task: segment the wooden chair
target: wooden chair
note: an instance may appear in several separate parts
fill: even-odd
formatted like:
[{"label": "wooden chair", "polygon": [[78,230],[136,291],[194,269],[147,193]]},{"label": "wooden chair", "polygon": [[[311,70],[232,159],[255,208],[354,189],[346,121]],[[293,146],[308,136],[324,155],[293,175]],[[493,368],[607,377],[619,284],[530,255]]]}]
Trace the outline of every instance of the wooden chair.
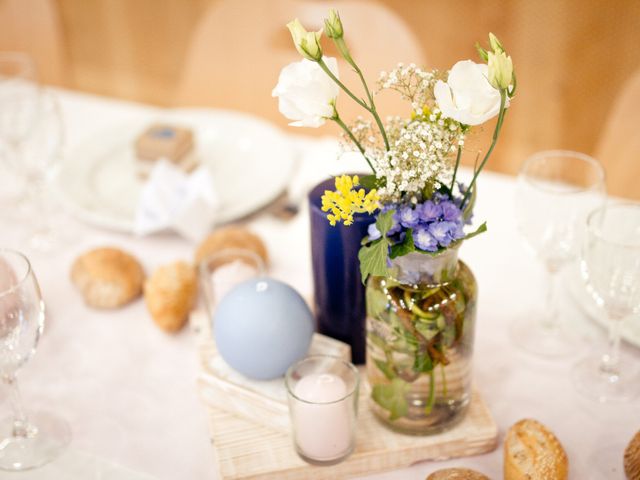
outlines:
[{"label": "wooden chair", "polygon": [[595,155],[604,165],[606,170],[609,193],[616,195],[640,200],[640,136],[637,131],[640,124],[640,70],[637,70],[633,75],[624,85],[613,104],[607,119],[596,149]]},{"label": "wooden chair", "polygon": [[62,27],[57,7],[53,0],[0,0],[0,51],[18,51],[25,52],[32,56],[36,64],[40,81],[48,84],[67,85],[66,68],[67,62],[64,47],[64,39]]},{"label": "wooden chair", "polygon": [[[193,36],[186,58],[175,102],[179,106],[205,106],[241,110],[262,116],[282,126],[288,122],[278,111],[277,100],[270,96],[282,67],[301,58],[294,48],[286,23],[297,16],[308,29],[318,30],[331,7],[338,7],[346,32],[346,39],[354,57],[372,86],[381,70],[390,70],[399,62],[425,64],[425,59],[417,40],[398,15],[386,7],[374,1],[347,0],[339,2],[290,0],[275,0],[271,1],[249,0],[242,2],[231,0],[218,0],[203,18]],[[340,94],[337,107],[344,118],[351,119],[364,114],[346,95]],[[395,95],[381,96],[380,108],[384,114],[409,112],[396,109],[400,105],[407,106]],[[341,79],[357,92],[361,92],[359,80],[344,62],[339,63]],[[331,41],[325,37],[322,42],[327,56],[339,57]],[[327,128],[321,128],[318,133],[327,134]],[[304,133],[313,133],[311,129],[304,129]]]}]

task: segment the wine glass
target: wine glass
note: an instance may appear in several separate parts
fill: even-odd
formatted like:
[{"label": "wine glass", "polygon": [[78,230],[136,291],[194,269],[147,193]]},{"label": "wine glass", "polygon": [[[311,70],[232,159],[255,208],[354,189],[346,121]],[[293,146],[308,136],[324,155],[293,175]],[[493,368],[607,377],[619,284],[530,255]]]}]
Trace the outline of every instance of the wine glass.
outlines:
[{"label": "wine glass", "polygon": [[44,326],[45,310],[38,283],[28,260],[24,255],[15,251],[0,249],[0,374],[8,390],[13,416],[0,421],[0,469],[18,471],[38,467],[56,458],[70,442],[70,431],[67,423],[50,414],[41,412],[28,416],[23,409],[16,377],[17,370],[33,355]]},{"label": "wine glass", "polygon": [[515,202],[517,226],[526,244],[543,265],[547,273],[547,297],[543,309],[513,323],[510,332],[512,338],[517,345],[534,354],[550,357],[556,357],[573,354],[579,345],[575,337],[564,330],[559,319],[557,284],[560,271],[577,257],[584,230],[585,219],[590,211],[604,203],[605,197],[604,171],[601,165],[590,156],[575,152],[558,150],[538,152],[523,163],[518,176]]},{"label": "wine glass", "polygon": [[[31,131],[38,116],[39,102],[39,90],[35,65],[31,57],[26,54],[17,52],[0,52],[0,141],[3,150],[4,166],[20,180],[22,180],[22,153],[24,144]],[[22,192],[17,191],[17,197]]]},{"label": "wine glass", "polygon": [[617,203],[596,209],[587,218],[586,238],[583,246],[581,268],[589,292],[608,317],[609,329],[609,350],[599,358],[586,358],[575,365],[572,371],[572,378],[577,389],[586,396],[602,402],[631,400],[640,394],[640,376],[635,362],[625,362],[620,356],[620,328],[623,321],[640,311],[640,203]]},{"label": "wine glass", "polygon": [[36,121],[22,146],[22,170],[26,187],[23,210],[24,215],[32,219],[26,240],[33,249],[46,252],[50,250],[55,246],[58,233],[54,227],[53,222],[55,215],[52,207],[54,202],[51,196],[51,182],[55,168],[62,156],[64,137],[62,117],[57,97],[49,91],[43,90],[40,95],[40,105]]}]

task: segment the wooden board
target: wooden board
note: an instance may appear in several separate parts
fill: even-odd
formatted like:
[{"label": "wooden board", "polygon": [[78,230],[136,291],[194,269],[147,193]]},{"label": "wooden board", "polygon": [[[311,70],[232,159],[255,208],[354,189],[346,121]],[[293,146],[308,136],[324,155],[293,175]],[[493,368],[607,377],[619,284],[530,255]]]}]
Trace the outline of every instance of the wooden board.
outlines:
[{"label": "wooden board", "polygon": [[210,426],[219,474],[221,479],[304,480],[340,479],[407,467],[417,462],[427,460],[441,460],[478,454],[493,450],[497,443],[497,427],[479,394],[474,392],[469,411],[464,420],[452,430],[436,435],[420,437],[399,434],[391,431],[376,420],[368,407],[366,395],[361,395],[360,414],[358,420],[356,448],[353,454],[340,464],[320,467],[310,465],[299,458],[293,448],[290,435],[225,412],[219,409],[209,409]]},{"label": "wooden board", "polygon": [[[253,381],[232,370],[219,355],[212,342],[209,348],[202,348],[200,353],[202,370],[198,380],[198,389],[201,400],[209,407],[221,409],[238,416],[250,418],[253,422],[261,424],[286,433],[290,428],[286,389],[282,378],[266,381]],[[350,347],[344,343],[316,333],[313,337],[308,354],[329,354],[350,361],[351,357]]]},{"label": "wooden board", "polygon": [[[290,433],[283,430],[281,418],[275,419],[270,426],[265,415],[257,417],[250,414],[259,399],[254,398],[258,388],[252,388],[251,396],[238,394],[236,402],[226,402],[229,408],[220,408],[226,403],[207,401],[206,395],[211,395],[211,390],[202,390],[206,385],[200,385],[202,396],[209,415],[211,436],[220,478],[235,480],[261,479],[286,480],[335,480],[406,467],[420,461],[437,460],[474,455],[493,450],[497,444],[498,429],[490,413],[478,392],[474,391],[467,415],[455,428],[439,434],[421,437],[395,433],[377,421],[369,407],[368,385],[363,381],[360,397],[356,447],[352,455],[340,464],[320,467],[310,465],[299,458],[293,447]],[[197,315],[193,315],[191,321],[200,334],[200,354],[210,359],[212,340],[210,334]],[[238,410],[238,404],[246,403],[245,408]],[[202,373],[211,376],[211,371]]]}]

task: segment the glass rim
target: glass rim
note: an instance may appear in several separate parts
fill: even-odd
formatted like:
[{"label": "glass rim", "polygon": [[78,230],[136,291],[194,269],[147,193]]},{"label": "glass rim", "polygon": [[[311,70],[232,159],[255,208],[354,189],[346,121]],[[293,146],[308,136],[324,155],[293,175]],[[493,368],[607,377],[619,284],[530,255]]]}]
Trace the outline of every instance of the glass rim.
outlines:
[{"label": "glass rim", "polygon": [[201,275],[208,273],[208,266],[210,262],[219,258],[223,258],[228,255],[232,256],[236,256],[249,258],[255,262],[258,272],[258,276],[263,276],[266,272],[267,268],[266,263],[261,256],[252,249],[239,247],[230,247],[228,248],[223,248],[208,255],[198,262],[198,270]]},{"label": "glass rim", "polygon": [[[311,405],[329,405],[341,402],[354,395],[354,393],[359,391],[360,381],[360,373],[353,363],[347,361],[338,356],[334,355],[318,354],[312,354],[314,355],[309,355],[297,361],[288,368],[285,377],[285,386],[289,395],[300,402]],[[289,381],[291,377],[293,370],[300,365],[306,362],[318,359],[331,359],[343,364],[345,366],[354,374],[355,380],[354,384],[351,390],[341,397],[335,400],[322,402],[305,400],[299,397],[293,392]]]},{"label": "glass rim", "polygon": [[[25,52],[15,51],[0,51],[0,64],[12,62],[16,64],[20,64],[16,77],[27,78],[29,74],[36,75],[36,67],[32,57]],[[6,79],[3,80],[0,75],[0,81],[6,81]]]},{"label": "glass rim", "polygon": [[[523,163],[519,170],[527,182],[539,189],[553,193],[557,195],[574,194],[577,192],[587,192],[595,190],[600,186],[605,186],[606,176],[604,168],[598,160],[587,154],[580,152],[568,150],[556,149],[558,150],[545,150],[537,152],[529,156]],[[548,157],[555,157],[572,158],[580,160],[594,168],[597,173],[598,181],[586,187],[574,187],[570,192],[562,192],[546,187],[540,185],[531,178],[527,172],[530,165],[539,160]]]},{"label": "glass rim", "polygon": [[622,201],[609,204],[606,204],[595,209],[588,214],[586,222],[588,233],[592,235],[599,240],[608,244],[624,248],[640,248],[640,241],[636,242],[630,242],[618,241],[607,238],[604,234],[601,228],[596,225],[595,219],[600,214],[606,214],[607,210],[623,207],[624,208],[631,207],[637,209],[640,213],[640,203],[631,201]]},{"label": "glass rim", "polygon": [[0,248],[0,256],[7,253],[16,257],[20,258],[26,264],[26,269],[24,274],[22,278],[18,279],[8,288],[0,291],[0,299],[6,295],[13,293],[21,287],[26,281],[32,273],[32,267],[30,262],[28,258],[22,253],[16,250],[5,248]]}]

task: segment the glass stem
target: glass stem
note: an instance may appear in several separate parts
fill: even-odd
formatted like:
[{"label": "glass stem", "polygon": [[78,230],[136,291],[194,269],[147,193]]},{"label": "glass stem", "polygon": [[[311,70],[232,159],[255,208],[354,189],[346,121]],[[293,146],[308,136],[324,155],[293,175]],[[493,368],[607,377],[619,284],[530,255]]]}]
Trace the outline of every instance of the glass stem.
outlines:
[{"label": "glass stem", "polygon": [[550,332],[556,332],[559,328],[559,315],[557,291],[557,285],[558,269],[547,268],[547,284],[546,301],[547,315],[543,315],[541,319],[541,323],[544,329]]},{"label": "glass stem", "polygon": [[14,180],[18,182],[18,195],[17,205],[19,209],[24,209],[26,203],[26,199],[24,195],[26,190],[26,181],[23,168],[23,161],[22,159],[23,155],[22,146],[16,142],[10,142],[7,149],[8,153],[7,165],[11,172]]},{"label": "glass stem", "polygon": [[602,355],[600,367],[600,370],[612,377],[617,377],[619,374],[619,358],[621,338],[621,331],[620,331],[623,318],[622,316],[609,314],[609,326],[608,351]]},{"label": "glass stem", "polygon": [[19,438],[32,438],[37,432],[36,428],[29,424],[26,414],[24,413],[23,406],[16,376],[15,374],[5,374],[3,379],[8,389],[10,405],[13,413],[13,427],[12,436]]}]

